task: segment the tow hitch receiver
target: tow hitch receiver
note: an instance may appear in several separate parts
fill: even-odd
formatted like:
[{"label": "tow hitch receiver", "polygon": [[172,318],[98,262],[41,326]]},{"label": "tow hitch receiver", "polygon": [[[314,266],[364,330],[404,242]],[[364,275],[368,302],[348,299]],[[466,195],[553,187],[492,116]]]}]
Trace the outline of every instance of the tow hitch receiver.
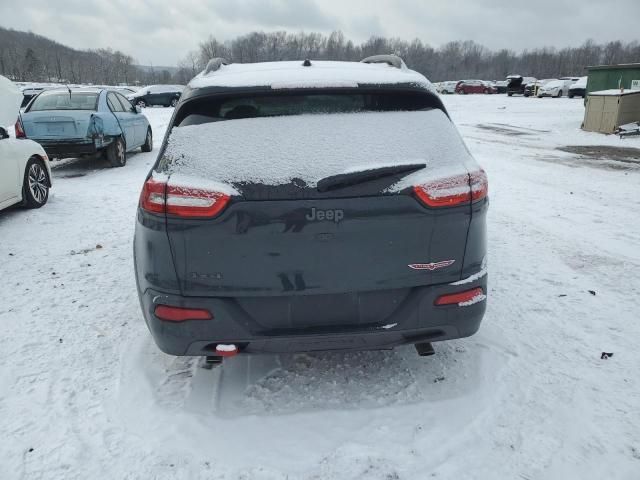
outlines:
[{"label": "tow hitch receiver", "polygon": [[417,343],[414,345],[419,356],[423,357],[430,356],[434,355],[435,353],[434,349],[431,343],[427,342],[425,343]]}]

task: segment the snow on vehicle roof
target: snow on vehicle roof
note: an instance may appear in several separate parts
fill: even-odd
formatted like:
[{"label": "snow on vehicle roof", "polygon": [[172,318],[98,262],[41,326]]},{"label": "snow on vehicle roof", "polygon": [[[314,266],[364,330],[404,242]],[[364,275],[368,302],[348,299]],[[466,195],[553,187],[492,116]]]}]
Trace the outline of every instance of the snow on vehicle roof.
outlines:
[{"label": "snow on vehicle roof", "polygon": [[468,162],[474,162],[455,128],[444,112],[435,109],[423,111],[413,111],[319,114],[241,119],[172,128],[164,156],[168,163],[166,173],[179,174],[181,178],[202,178],[233,184],[240,189],[239,182],[260,183],[267,185],[286,184],[297,177],[313,187],[320,179],[343,173],[394,165],[425,163],[428,167],[404,178],[410,183],[426,181],[423,177],[435,174],[442,176],[466,173]]},{"label": "snow on vehicle roof", "polygon": [[209,73],[201,72],[189,84],[190,88],[219,87],[247,87],[262,86],[274,88],[319,88],[342,87],[356,87],[360,84],[388,84],[411,83],[436,93],[433,85],[422,75],[410,69],[400,69],[383,63],[369,64],[358,62],[312,61],[312,66],[304,67],[302,61],[287,61],[285,62],[270,62],[247,64],[238,64],[222,65],[218,70]]}]

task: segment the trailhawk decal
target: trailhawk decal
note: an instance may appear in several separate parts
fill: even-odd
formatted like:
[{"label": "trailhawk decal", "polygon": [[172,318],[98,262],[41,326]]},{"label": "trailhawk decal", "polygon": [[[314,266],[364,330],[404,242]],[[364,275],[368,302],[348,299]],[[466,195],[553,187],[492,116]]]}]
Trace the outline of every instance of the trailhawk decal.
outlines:
[{"label": "trailhawk decal", "polygon": [[411,264],[407,266],[410,268],[416,270],[426,270],[433,271],[439,269],[445,268],[455,263],[455,260],[445,260],[445,261],[423,264]]}]

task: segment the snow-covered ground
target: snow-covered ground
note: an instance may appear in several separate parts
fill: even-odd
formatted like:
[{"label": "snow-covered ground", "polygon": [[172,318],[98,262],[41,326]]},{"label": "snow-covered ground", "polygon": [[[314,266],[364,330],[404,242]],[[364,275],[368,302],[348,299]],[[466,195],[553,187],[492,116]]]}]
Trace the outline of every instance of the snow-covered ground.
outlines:
[{"label": "snow-covered ground", "polygon": [[[139,190],[156,153],[132,155],[124,169],[110,169],[95,161],[67,161],[54,168],[55,183],[49,205],[37,211],[14,209],[0,213],[0,469],[0,479],[256,479],[260,480],[309,479],[483,479],[640,479],[640,219],[640,165],[628,159],[609,161],[582,158],[556,148],[571,145],[640,147],[640,139],[623,140],[579,131],[583,110],[581,100],[480,96],[445,96],[445,101],[475,157],[483,164],[490,178],[490,287],[487,315],[479,333],[468,339],[436,345],[436,356],[420,359],[411,346],[390,352],[233,358],[221,369],[203,370],[193,358],[171,358],[156,350],[139,313],[132,268],[132,235]],[[147,109],[158,147],[172,110]],[[600,359],[602,351],[615,354],[609,360]]]}]

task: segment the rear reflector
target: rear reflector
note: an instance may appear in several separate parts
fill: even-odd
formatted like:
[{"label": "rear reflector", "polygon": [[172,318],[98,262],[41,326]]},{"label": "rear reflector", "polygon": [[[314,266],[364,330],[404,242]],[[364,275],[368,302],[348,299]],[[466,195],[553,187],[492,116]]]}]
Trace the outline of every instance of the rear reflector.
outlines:
[{"label": "rear reflector", "polygon": [[479,170],[469,174],[447,177],[432,181],[428,183],[414,186],[414,193],[421,202],[427,206],[432,207],[447,207],[458,206],[471,203],[481,199],[487,196],[488,188],[487,176],[483,170]]},{"label": "rear reflector", "polygon": [[179,322],[191,320],[209,320],[213,319],[213,315],[208,310],[202,309],[196,309],[176,307],[164,305],[157,305],[154,312],[155,316],[162,320],[174,322]]},{"label": "rear reflector", "polygon": [[159,181],[151,177],[145,183],[141,194],[140,203],[141,208],[152,213],[164,213],[186,218],[201,217],[211,218],[219,214],[226,206],[230,200],[230,196],[222,193],[198,188],[181,187],[169,185],[163,181]]},{"label": "rear reflector", "polygon": [[452,305],[465,306],[469,306],[487,299],[482,288],[474,288],[474,289],[453,294],[448,294],[438,297],[435,302],[436,306]]}]

